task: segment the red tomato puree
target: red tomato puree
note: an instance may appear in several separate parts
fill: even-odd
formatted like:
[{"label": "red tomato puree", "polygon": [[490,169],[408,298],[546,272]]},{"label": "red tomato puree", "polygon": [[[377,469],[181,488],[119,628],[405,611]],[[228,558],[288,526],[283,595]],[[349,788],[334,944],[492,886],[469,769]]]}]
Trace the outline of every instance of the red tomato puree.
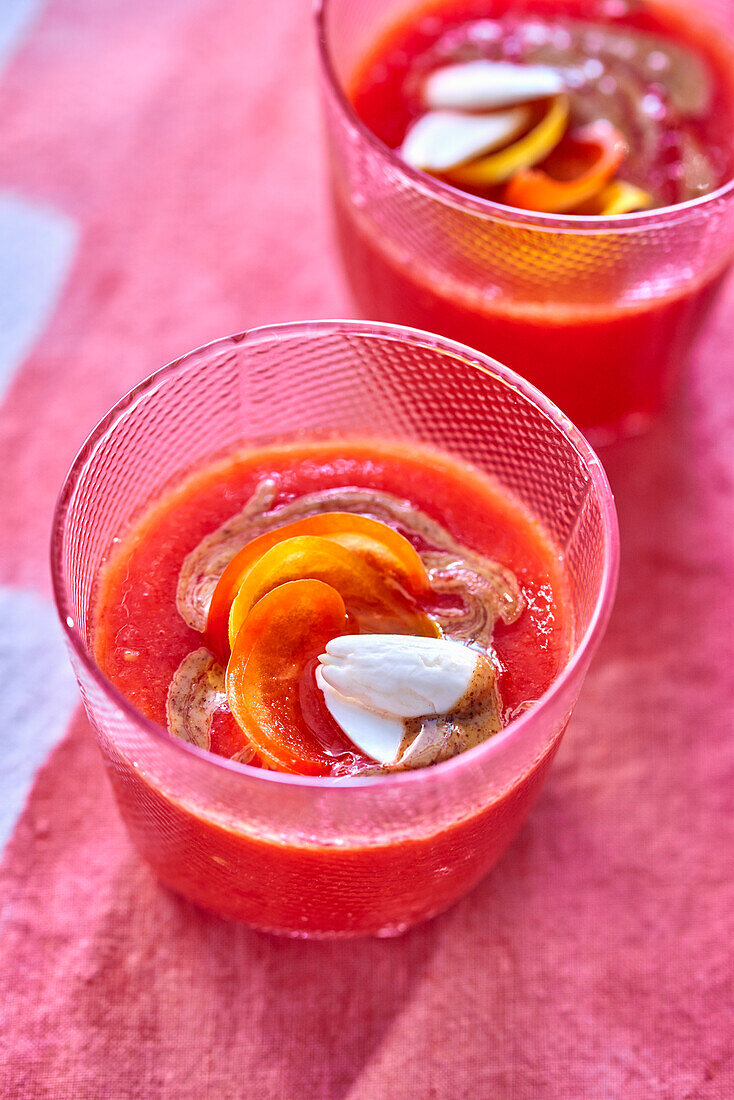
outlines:
[{"label": "red tomato puree", "polygon": [[[277,486],[276,505],[317,490],[347,486],[378,489],[404,498],[439,521],[459,540],[510,568],[518,578],[527,606],[513,625],[496,624],[494,641],[501,668],[499,687],[507,721],[548,688],[567,660],[572,643],[573,622],[561,554],[544,530],[514,501],[477,472],[436,452],[372,442],[299,443],[242,453],[196,473],[151,509],[115,548],[100,577],[96,606],[95,655],[104,673],[141,712],[165,727],[167,686],[183,657],[201,644],[201,637],[181,620],[174,598],[182,560],[210,533],[243,507],[262,478],[272,478]],[[110,777],[136,843],[164,883],[211,910],[269,930],[319,935],[396,931],[445,907],[473,885],[497,858],[521,823],[539,788],[557,746],[557,737],[531,771],[489,806],[435,834],[390,843],[336,848],[304,843],[279,843],[215,824],[183,807],[147,782],[130,762],[115,754]],[[225,756],[235,750],[224,737],[213,748]]]}]

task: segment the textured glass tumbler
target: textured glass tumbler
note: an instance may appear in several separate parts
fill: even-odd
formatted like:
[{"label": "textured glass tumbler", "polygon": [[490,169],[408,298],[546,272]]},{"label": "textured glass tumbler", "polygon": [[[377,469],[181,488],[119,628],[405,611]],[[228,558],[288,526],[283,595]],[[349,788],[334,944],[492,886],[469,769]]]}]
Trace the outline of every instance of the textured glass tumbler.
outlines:
[{"label": "textured glass tumbler", "polygon": [[[612,496],[600,464],[585,440],[554,406],[513,372],[463,346],[418,331],[363,322],[332,321],[273,326],[218,341],[162,369],[125,397],[96,428],[77,457],[59,498],[53,535],[52,565],[56,599],[86,709],[96,733],[124,820],[136,846],[165,884],[208,908],[265,930],[300,936],[394,934],[450,905],[481,878],[514,836],[543,782],[611,609],[617,572],[617,527]],[[214,756],[176,739],[138,712],[103,675],[93,658],[91,631],[96,578],[111,547],[145,509],[190,472],[240,448],[301,437],[412,440],[445,450],[489,473],[544,524],[564,553],[578,630],[570,663],[544,697],[491,740],[437,767],[373,779],[315,779],[256,769]]]},{"label": "textured glass tumbler", "polygon": [[[415,0],[320,0],[317,11],[330,173],[338,241],[357,307],[366,316],[435,331],[492,354],[531,380],[598,441],[641,430],[662,410],[734,255],[734,180],[708,196],[673,207],[607,219],[527,213],[471,196],[409,167],[361,123],[347,98],[356,71],[387,29],[407,13],[420,9]],[[732,41],[732,0],[705,0],[694,8]],[[585,18],[591,19],[605,0],[590,0]]]}]

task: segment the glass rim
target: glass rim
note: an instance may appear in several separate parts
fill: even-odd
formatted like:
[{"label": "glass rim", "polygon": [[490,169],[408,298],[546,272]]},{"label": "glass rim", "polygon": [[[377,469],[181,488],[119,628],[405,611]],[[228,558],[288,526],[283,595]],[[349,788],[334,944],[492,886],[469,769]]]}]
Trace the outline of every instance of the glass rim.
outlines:
[{"label": "glass rim", "polygon": [[572,233],[582,230],[589,233],[623,233],[646,229],[655,225],[681,221],[702,208],[734,195],[734,175],[712,192],[683,202],[652,209],[607,217],[532,212],[509,206],[465,192],[438,178],[410,166],[368,128],[353,108],[333,64],[326,26],[326,12],[334,0],[314,0],[314,16],[317,33],[317,46],[322,72],[341,112],[364,141],[396,172],[400,173],[413,187],[445,205],[486,218],[539,230]]},{"label": "glass rim", "polygon": [[[411,327],[378,322],[343,319],[328,319],[312,321],[296,321],[260,326],[208,342],[156,370],[124,394],[90,432],[72,462],[60,490],[53,513],[50,548],[51,579],[56,610],[69,645],[95,682],[126,718],[155,738],[163,740],[170,748],[203,761],[207,766],[241,774],[244,779],[323,790],[380,785],[395,786],[418,782],[438,782],[453,773],[495,755],[508,740],[519,738],[525,729],[539,721],[586,658],[592,656],[608,623],[615,597],[619,566],[619,530],[613,494],[600,460],[582,433],[550,399],[516,372],[483,353],[448,338]],[[286,336],[326,334],[364,336],[411,343],[452,354],[483,374],[494,376],[518,391],[548,418],[583,460],[599,500],[604,538],[602,577],[591,618],[570,659],[545,692],[498,733],[486,741],[435,766],[372,777],[330,777],[306,776],[254,767],[219,756],[180,739],[138,709],[101,670],[76,625],[68,597],[63,560],[66,514],[82,473],[100,441],[116,421],[145,393],[152,392],[166,379],[185,372],[195,358],[231,344],[241,345]]]}]

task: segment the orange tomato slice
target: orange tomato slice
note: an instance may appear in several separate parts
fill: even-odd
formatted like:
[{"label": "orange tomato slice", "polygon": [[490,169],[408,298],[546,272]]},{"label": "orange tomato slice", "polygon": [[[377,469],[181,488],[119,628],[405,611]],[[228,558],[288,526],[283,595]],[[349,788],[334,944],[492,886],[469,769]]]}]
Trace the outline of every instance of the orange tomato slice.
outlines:
[{"label": "orange tomato slice", "polygon": [[301,535],[284,540],[267,551],[249,570],[231,606],[228,629],[231,648],[251,610],[268,592],[285,583],[308,578],[322,581],[336,590],[344,601],[348,614],[355,620],[359,631],[437,636],[436,625],[406,597],[384,580],[382,574],[360,554],[330,539],[312,535]]},{"label": "orange tomato slice", "polygon": [[551,213],[564,213],[583,203],[601,190],[623,161],[627,153],[627,144],[622,134],[606,121],[601,120],[569,135],[544,162],[544,168],[518,172],[506,185],[502,201],[513,207]]},{"label": "orange tomato slice", "polygon": [[386,578],[415,597],[430,593],[429,579],[420,557],[408,540],[392,528],[376,520],[350,513],[334,512],[307,517],[257,537],[236,554],[224,571],[215,589],[209,609],[205,637],[210,649],[225,662],[229,653],[228,625],[231,607],[248,573],[262,556],[274,546],[294,536],[311,535],[327,538],[359,554]]},{"label": "orange tomato slice", "polygon": [[306,666],[320,654],[329,640],[345,631],[347,624],[345,603],[337,591],[319,580],[306,579],[284,583],[265,595],[254,607],[236,638],[226,670],[226,691],[232,714],[259,756],[270,766],[278,770],[313,775],[329,774],[331,759],[308,729],[302,714],[301,687]]}]

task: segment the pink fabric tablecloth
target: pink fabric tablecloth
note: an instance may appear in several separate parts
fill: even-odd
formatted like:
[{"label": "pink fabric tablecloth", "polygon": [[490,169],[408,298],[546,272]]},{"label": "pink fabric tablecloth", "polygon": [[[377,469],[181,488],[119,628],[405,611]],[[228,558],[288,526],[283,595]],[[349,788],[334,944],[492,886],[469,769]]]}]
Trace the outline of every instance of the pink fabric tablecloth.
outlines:
[{"label": "pink fabric tablecloth", "polygon": [[[702,340],[680,403],[655,433],[604,454],[619,502],[623,545],[621,588],[612,623],[546,787],[523,832],[492,875],[453,911],[397,940],[330,944],[281,941],[220,922],[159,888],[127,843],[85,717],[76,709],[65,737],[43,765],[6,849],[0,877],[0,1096],[14,1098],[350,1098],[725,1098],[734,1096],[734,739],[734,381],[732,374],[734,283],[730,282]],[[0,410],[0,583],[6,592],[31,592],[48,609],[47,542],[53,499],[80,440],[120,393],[158,365],[211,338],[263,322],[350,313],[330,243],[320,144],[315,63],[306,0],[48,0],[0,73],[0,193],[63,217],[78,241],[60,297],[5,391]],[[34,666],[26,677],[32,705]]]}]

